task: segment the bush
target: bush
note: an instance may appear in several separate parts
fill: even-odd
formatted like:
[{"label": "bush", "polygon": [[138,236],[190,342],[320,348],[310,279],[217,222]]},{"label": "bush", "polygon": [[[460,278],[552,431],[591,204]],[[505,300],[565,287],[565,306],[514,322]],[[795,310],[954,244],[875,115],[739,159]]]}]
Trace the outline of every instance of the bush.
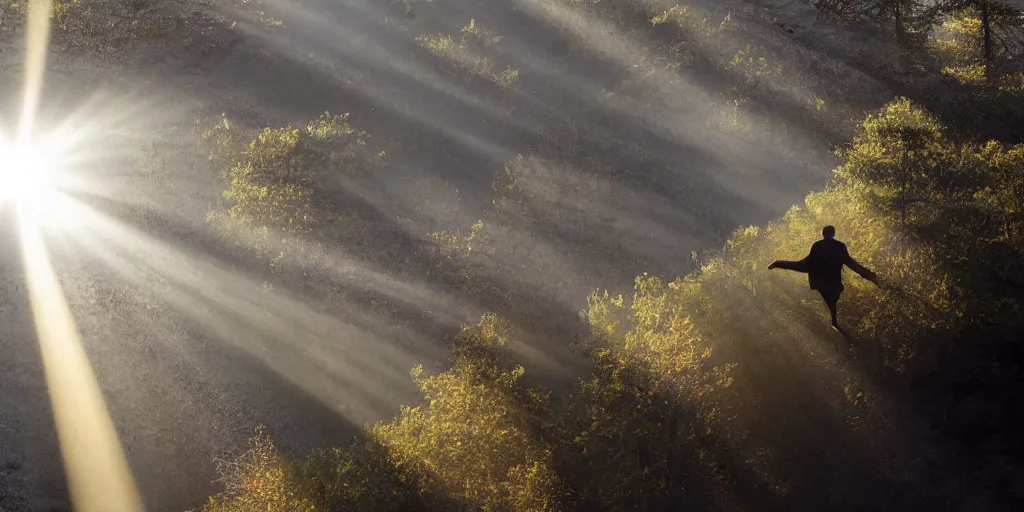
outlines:
[{"label": "bush", "polygon": [[422,36],[416,39],[421,46],[444,60],[446,64],[454,67],[458,72],[484,79],[505,89],[513,89],[518,83],[519,71],[508,66],[501,72],[494,71],[494,65],[484,52],[487,48],[500,42],[502,38],[479,25],[475,19],[471,19],[457,38],[447,34],[433,34]]},{"label": "bush", "polygon": [[207,504],[201,508],[201,512],[312,512],[318,509],[306,490],[304,483],[298,479],[295,464],[279,453],[266,433],[261,427],[250,440],[248,450],[233,460],[223,461],[220,466],[221,481],[225,486],[225,491],[209,499]]},{"label": "bush", "polygon": [[208,142],[212,158],[223,166],[225,209],[212,212],[210,218],[218,227],[249,239],[251,247],[262,254],[279,249],[315,232],[335,232],[334,225],[342,221],[351,211],[346,204],[340,204],[325,187],[328,179],[337,174],[355,176],[372,171],[384,156],[383,152],[373,156],[366,148],[368,134],[350,127],[347,115],[324,114],[302,127],[290,125],[278,128],[263,128],[246,144],[246,134],[223,116],[218,122],[202,129],[201,136]]}]

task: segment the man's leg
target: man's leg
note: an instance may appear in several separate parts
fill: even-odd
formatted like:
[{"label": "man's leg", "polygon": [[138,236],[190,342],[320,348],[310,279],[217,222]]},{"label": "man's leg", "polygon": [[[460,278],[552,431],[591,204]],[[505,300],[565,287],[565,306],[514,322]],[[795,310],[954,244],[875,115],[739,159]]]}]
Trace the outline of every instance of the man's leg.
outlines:
[{"label": "man's leg", "polygon": [[831,318],[831,325],[838,329],[837,316],[837,304],[841,294],[839,291],[819,290],[819,291],[829,310]]}]

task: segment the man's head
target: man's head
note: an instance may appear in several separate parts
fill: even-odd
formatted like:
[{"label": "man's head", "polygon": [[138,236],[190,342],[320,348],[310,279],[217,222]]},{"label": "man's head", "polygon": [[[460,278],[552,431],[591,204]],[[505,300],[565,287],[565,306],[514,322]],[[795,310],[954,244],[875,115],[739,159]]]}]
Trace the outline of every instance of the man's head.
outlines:
[{"label": "man's head", "polygon": [[822,228],[822,234],[825,239],[830,239],[835,237],[836,231],[834,226],[829,225]]}]

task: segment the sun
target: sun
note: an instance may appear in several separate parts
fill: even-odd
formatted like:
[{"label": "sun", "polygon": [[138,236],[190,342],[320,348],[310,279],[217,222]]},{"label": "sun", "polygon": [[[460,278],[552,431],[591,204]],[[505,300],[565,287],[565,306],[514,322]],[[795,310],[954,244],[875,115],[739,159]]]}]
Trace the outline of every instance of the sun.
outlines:
[{"label": "sun", "polygon": [[51,145],[38,142],[10,142],[0,137],[0,205],[9,201],[20,207],[30,207],[34,210],[39,209],[45,210],[48,202],[55,190],[56,153]]}]

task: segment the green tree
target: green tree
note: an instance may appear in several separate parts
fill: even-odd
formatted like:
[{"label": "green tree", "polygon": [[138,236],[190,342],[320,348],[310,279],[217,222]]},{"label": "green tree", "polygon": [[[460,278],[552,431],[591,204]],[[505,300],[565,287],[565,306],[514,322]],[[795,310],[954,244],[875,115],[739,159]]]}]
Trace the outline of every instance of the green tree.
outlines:
[{"label": "green tree", "polygon": [[261,426],[250,440],[248,449],[242,454],[231,459],[220,461],[219,469],[224,490],[209,499],[200,512],[289,512],[391,510],[404,511],[421,509],[422,505],[414,490],[403,480],[385,448],[368,439],[358,439],[348,446],[314,450],[303,462],[290,459],[278,450]]},{"label": "green tree", "polygon": [[985,86],[996,91],[1011,92],[1021,92],[1021,74],[1024,69],[1019,63],[1022,50],[1020,39],[1024,34],[1024,30],[1018,10],[1006,3],[990,0],[956,0],[941,4],[949,13],[939,26],[940,31],[933,39],[933,45],[938,63],[943,73],[954,77],[967,84]]},{"label": "green tree", "polygon": [[464,328],[454,340],[452,369],[426,378],[420,366],[411,372],[424,397],[424,404],[414,407],[404,407],[394,422],[378,424],[371,429],[371,437],[389,450],[392,459],[406,477],[415,482],[418,490],[435,506],[448,509],[453,505],[443,500],[451,499],[467,510],[511,510],[538,511],[556,509],[559,504],[559,484],[551,466],[551,452],[531,434],[531,416],[524,404],[544,399],[525,391],[518,383],[524,372],[523,367],[510,365],[500,352],[508,342],[508,332],[497,315],[487,314],[477,325]]},{"label": "green tree", "polygon": [[929,191],[942,187],[961,170],[955,153],[951,150],[938,121],[927,112],[904,98],[898,98],[881,109],[877,114],[871,115],[861,124],[862,131],[855,136],[851,145],[840,152],[846,163],[839,169],[838,174],[854,183],[865,187],[888,208],[894,208],[898,213],[901,226],[906,226],[908,210],[914,204],[928,200]]},{"label": "green tree", "polygon": [[594,375],[583,379],[563,409],[558,426],[565,451],[563,460],[573,461],[573,467],[563,469],[579,476],[572,481],[583,494],[577,497],[587,507],[618,509],[631,508],[677,510],[686,502],[698,502],[697,496],[683,496],[682,487],[699,486],[699,480],[713,481],[720,468],[707,449],[717,443],[711,434],[721,415],[716,399],[730,385],[732,366],[711,364],[711,347],[698,332],[689,312],[690,305],[680,282],[667,284],[654,277],[638,276],[632,300],[627,303],[624,298],[595,293],[588,298],[587,320],[593,333],[583,347],[594,364]]},{"label": "green tree", "polygon": [[988,166],[989,171],[987,175],[989,180],[984,189],[978,192],[978,197],[992,205],[996,210],[1001,238],[1024,253],[1024,144],[1006,146],[992,140],[980,149],[980,157]]},{"label": "green tree", "polygon": [[315,450],[300,464],[296,465],[295,473],[300,484],[311,495],[316,497],[317,510],[334,511],[406,511],[424,509],[423,505],[415,490],[398,471],[391,458],[388,450],[371,439],[363,437],[355,440],[352,445]]},{"label": "green tree", "polygon": [[[1020,328],[1021,295],[987,289],[983,283],[996,276],[1017,287],[1021,255],[1024,147],[993,142],[980,145],[947,139],[944,127],[920,107],[900,98],[869,116],[842,155],[847,158],[830,185],[767,226],[737,229],[719,255],[702,262],[698,271],[669,283],[648,275],[637,277],[631,297],[591,293],[584,317],[589,328],[580,345],[592,365],[589,373],[564,393],[545,395],[522,384],[523,368],[508,354],[512,331],[493,313],[460,331],[453,341],[450,368],[428,378],[419,366],[412,372],[424,401],[367,430],[366,439],[348,447],[317,452],[301,466],[275,456],[247,457],[224,493],[211,501],[211,511],[260,510],[305,507],[328,510],[368,509],[403,510],[421,506],[439,510],[593,510],[706,508],[745,493],[786,505],[860,497],[841,489],[859,489],[865,472],[900,463],[890,452],[847,469],[849,450],[859,450],[891,428],[882,390],[874,390],[862,373],[886,377],[896,391],[930,390],[953,379],[989,380],[1002,335]],[[825,224],[835,224],[859,259],[887,278],[882,289],[851,282],[844,297],[843,315],[852,334],[866,342],[853,369],[819,353],[813,313],[824,314],[818,300],[809,300],[802,277],[765,272],[763,263],[788,254],[803,254]],[[857,440],[825,448],[804,443],[800,436],[815,432],[822,424],[789,423],[785,429],[764,428],[821,396],[822,415],[844,421],[834,432]],[[806,468],[808,461],[847,468],[827,478],[840,490],[810,488],[823,481]],[[912,395],[927,402],[921,410],[947,410],[949,398],[930,392]],[[816,390],[799,388],[808,381],[780,384],[780,371],[811,376]],[[477,239],[458,235],[448,240],[454,252],[467,252]],[[497,180],[496,191],[523,190],[514,176]],[[988,391],[1013,397],[1017,387],[999,384]],[[897,200],[906,188],[913,210]],[[811,450],[809,457],[792,451],[794,445]],[[915,175],[902,177],[900,159]],[[737,321],[738,309],[753,313]],[[793,488],[802,494],[787,502]]]}]

